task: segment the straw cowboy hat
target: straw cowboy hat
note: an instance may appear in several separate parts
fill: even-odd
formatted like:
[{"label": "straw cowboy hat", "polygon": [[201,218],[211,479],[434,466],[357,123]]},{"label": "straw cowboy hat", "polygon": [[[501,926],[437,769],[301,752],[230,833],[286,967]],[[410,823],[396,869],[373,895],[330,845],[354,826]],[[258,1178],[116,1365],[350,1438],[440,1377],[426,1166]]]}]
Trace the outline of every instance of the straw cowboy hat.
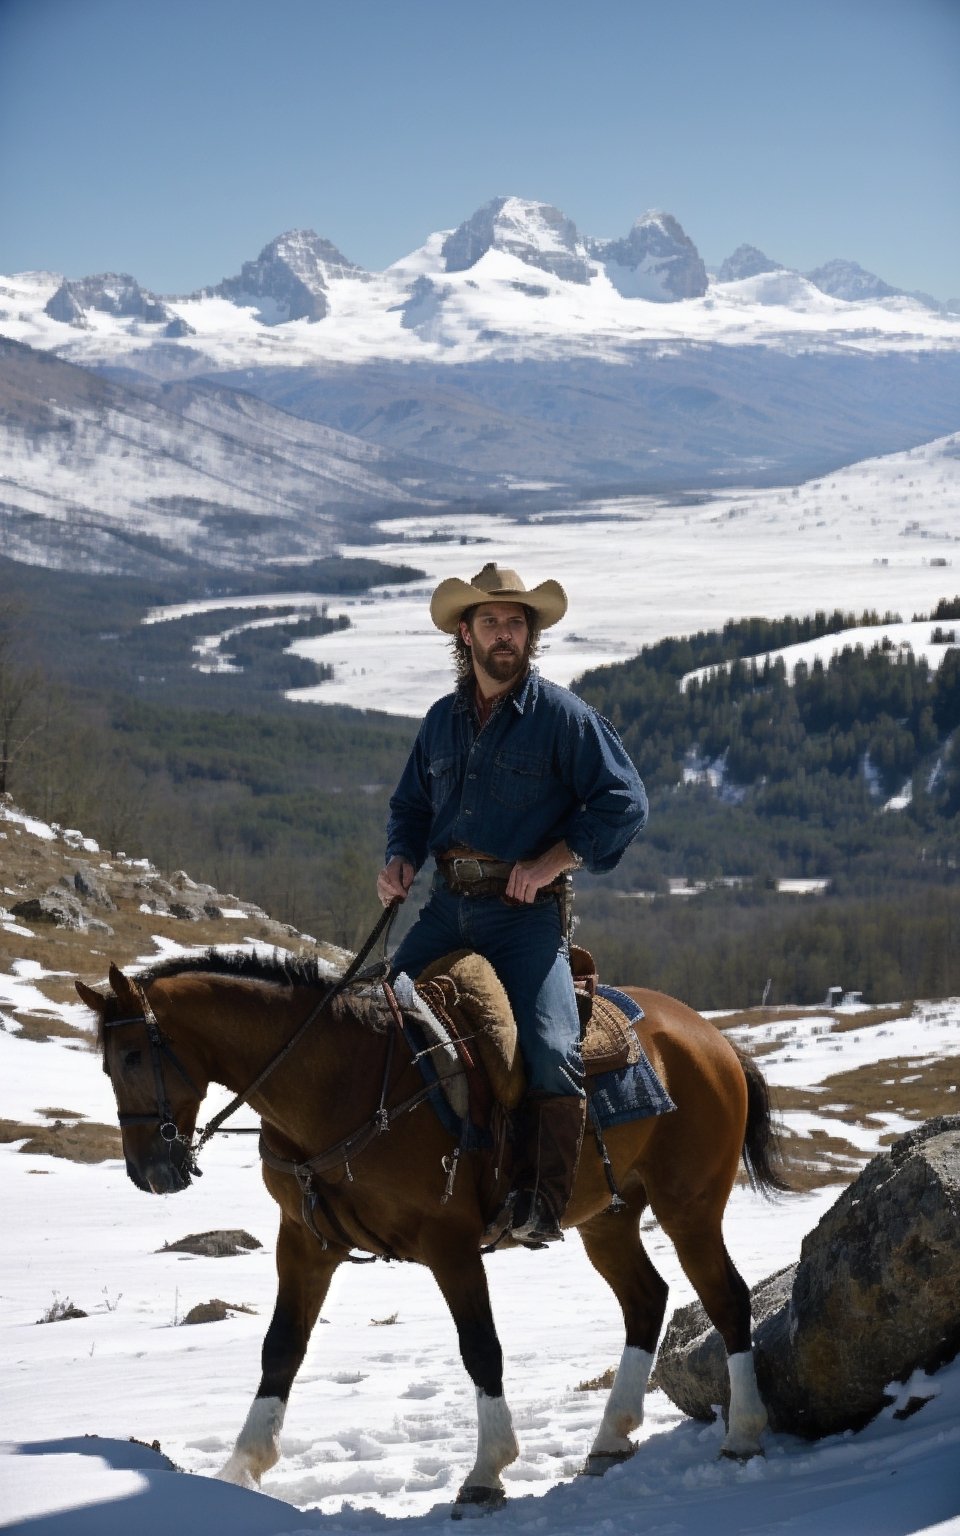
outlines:
[{"label": "straw cowboy hat", "polygon": [[494,602],[517,603],[533,609],[538,616],[542,628],[550,627],[564,616],[567,606],[567,596],[561,585],[553,580],[546,580],[528,591],[518,573],[490,562],[468,583],[456,578],[447,578],[439,584],[431,598],[430,611],[435,626],[449,634],[456,634],[461,617],[466,609],[478,604]]}]

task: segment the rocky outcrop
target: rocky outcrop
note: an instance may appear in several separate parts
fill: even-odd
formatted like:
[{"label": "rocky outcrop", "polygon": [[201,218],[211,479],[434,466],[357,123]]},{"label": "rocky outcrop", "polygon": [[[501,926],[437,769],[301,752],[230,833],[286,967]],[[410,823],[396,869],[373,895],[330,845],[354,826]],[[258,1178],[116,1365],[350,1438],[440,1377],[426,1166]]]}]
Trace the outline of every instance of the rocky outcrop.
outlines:
[{"label": "rocky outcrop", "polygon": [[722,283],[739,281],[761,275],[765,273],[783,270],[783,264],[770,258],[756,247],[748,244],[742,244],[723,262],[717,274],[717,280]]},{"label": "rocky outcrop", "polygon": [[[891,1384],[906,1381],[915,1370],[933,1370],[960,1352],[960,1115],[931,1119],[876,1156],[804,1240],[799,1264],[768,1278],[752,1292],[757,1377],[774,1429],[813,1438],[863,1426],[892,1398]],[[726,1406],[729,1397],[724,1349],[699,1303],[676,1312],[664,1337],[653,1382],[693,1418],[713,1419],[715,1405]]]},{"label": "rocky outcrop", "polygon": [[151,324],[168,324],[175,318],[170,310],[153,294],[146,290],[129,274],[104,273],[73,281],[65,281],[45,305],[45,312],[53,318],[78,327],[87,326],[86,311],[93,309],[121,318],[130,318]]},{"label": "rocky outcrop", "polygon": [[279,324],[300,318],[316,323],[328,314],[327,290],[330,279],[344,276],[365,279],[370,275],[351,262],[328,240],[309,230],[293,230],[280,235],[263,248],[256,260],[244,263],[238,276],[226,279],[210,291],[237,304],[257,308],[259,320],[266,324]]},{"label": "rocky outcrop", "polygon": [[708,280],[705,266],[696,247],[675,218],[659,211],[652,211],[639,218],[627,236],[620,240],[591,243],[591,253],[601,261],[611,282],[624,297],[651,299],[662,303],[703,296],[707,292]]},{"label": "rocky outcrop", "polygon": [[447,272],[470,270],[491,248],[504,251],[530,266],[553,274],[568,282],[588,284],[593,274],[585,246],[573,221],[553,205],[514,197],[500,197],[491,201],[466,220],[445,240],[441,252]]},{"label": "rocky outcrop", "polygon": [[833,297],[846,301],[855,301],[905,296],[904,290],[893,287],[855,262],[835,259],[805,274],[808,280],[823,292]]}]

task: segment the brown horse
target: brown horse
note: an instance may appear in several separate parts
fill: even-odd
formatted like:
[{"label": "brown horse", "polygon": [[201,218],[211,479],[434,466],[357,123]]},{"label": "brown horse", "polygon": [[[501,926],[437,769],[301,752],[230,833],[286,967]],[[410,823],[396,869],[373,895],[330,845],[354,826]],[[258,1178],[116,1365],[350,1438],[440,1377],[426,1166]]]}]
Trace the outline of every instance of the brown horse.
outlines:
[{"label": "brown horse", "polygon": [[[459,1492],[457,1504],[496,1507],[504,1498],[501,1473],[519,1454],[503,1393],[503,1358],[491,1311],[481,1246],[485,1226],[502,1198],[509,1167],[497,1169],[491,1151],[455,1155],[458,1145],[426,1102],[423,1078],[386,1010],[353,985],[325,1003],[325,980],[312,965],[211,954],[161,963],[132,981],[112,966],[106,996],[78,981],[77,992],[99,1017],[104,1068],[116,1093],[128,1175],[143,1190],[164,1194],[186,1188],[196,1167],[194,1136],[199,1108],[211,1081],[243,1094],[262,1121],[263,1178],[282,1211],[277,1246],[278,1292],[275,1310],[262,1347],[262,1381],[222,1477],[252,1487],[278,1459],[280,1431],[289,1394],[334,1272],[356,1250],[422,1263],[433,1273],[455,1322],[462,1360],[477,1389],[478,1455]],[[635,1026],[650,1062],[676,1105],[676,1112],[615,1126],[605,1136],[621,1206],[613,1202],[609,1179],[588,1134],[565,1226],[578,1228],[590,1260],[612,1289],[623,1311],[626,1345],[585,1470],[600,1471],[634,1451],[629,1435],[642,1423],[645,1390],[665,1312],[667,1288],[640,1243],[640,1214],[650,1206],[726,1345],[731,1389],[725,1453],[742,1458],[758,1453],[766,1419],[753,1370],[748,1289],[727,1255],[720,1224],[742,1157],[761,1191],[783,1189],[765,1084],[759,1070],[710,1023],[674,998],[631,988],[646,1016]],[[309,1019],[296,1044],[264,1077],[262,1070]]]}]

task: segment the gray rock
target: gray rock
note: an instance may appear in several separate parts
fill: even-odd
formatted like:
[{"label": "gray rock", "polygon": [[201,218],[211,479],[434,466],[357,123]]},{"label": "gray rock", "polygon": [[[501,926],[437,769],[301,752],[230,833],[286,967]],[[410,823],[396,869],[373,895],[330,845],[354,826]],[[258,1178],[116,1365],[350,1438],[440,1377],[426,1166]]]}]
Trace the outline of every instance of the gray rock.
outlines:
[{"label": "gray rock", "polygon": [[15,904],[11,909],[12,915],[28,922],[46,923],[76,931],[85,931],[87,923],[79,900],[67,891],[54,886],[49,888],[44,894]]},{"label": "gray rock", "polygon": [[100,906],[107,910],[116,910],[116,906],[106,887],[105,883],[101,877],[87,865],[82,864],[74,871],[73,886],[80,899]]},{"label": "gray rock", "polygon": [[184,901],[174,901],[169,904],[168,912],[170,916],[186,921],[195,922],[200,920],[202,913],[200,908]]},{"label": "gray rock", "polygon": [[85,313],[69,283],[65,280],[45,305],[45,313],[56,320],[77,328],[88,328],[88,323]]},{"label": "gray rock", "polygon": [[[863,1426],[889,1401],[889,1384],[907,1380],[915,1369],[933,1370],[960,1352],[960,1115],[931,1119],[875,1157],[803,1241],[799,1264],[770,1277],[753,1291],[754,1347],[758,1380],[774,1429],[814,1438]],[[723,1345],[699,1304],[677,1311],[666,1331],[653,1381],[685,1412],[707,1421],[729,1401]]]}]

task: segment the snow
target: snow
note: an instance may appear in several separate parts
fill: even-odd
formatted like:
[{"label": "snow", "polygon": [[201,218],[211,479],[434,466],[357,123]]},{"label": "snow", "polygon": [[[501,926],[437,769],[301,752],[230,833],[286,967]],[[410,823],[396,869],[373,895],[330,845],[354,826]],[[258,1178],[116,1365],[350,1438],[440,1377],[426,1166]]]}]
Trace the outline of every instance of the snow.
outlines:
[{"label": "snow", "polygon": [[[510,197],[496,221],[502,236],[516,239],[543,260],[576,259],[593,275],[588,284],[562,280],[502,249],[491,249],[467,271],[447,273],[441,248],[450,231],[430,235],[422,247],[378,274],[325,266],[327,316],[317,324],[302,320],[266,325],[260,322],[261,298],[244,307],[212,294],[163,301],[197,333],[177,340],[163,337],[164,326],[88,310],[85,330],[49,318],[43,308],[62,280],[55,274],[22,273],[0,278],[0,334],[84,363],[118,362],[158,341],[168,357],[180,354],[186,367],[238,368],[394,360],[458,363],[489,358],[603,357],[610,361],[627,360],[634,349],[659,342],[845,351],[919,351],[960,346],[960,317],[940,314],[907,297],[847,301],[829,296],[795,273],[776,272],[732,283],[713,283],[704,297],[664,303],[643,294],[662,295],[655,262],[646,271],[617,273],[620,293],[598,260],[587,259],[579,246],[569,248],[544,219],[541,204]],[[437,309],[425,327],[404,325],[404,307],[418,278],[429,278],[437,299]],[[544,297],[532,297],[530,287],[546,289]]]},{"label": "snow", "polygon": [[[948,647],[931,639],[937,623],[911,620],[960,589],[960,455],[960,432],[912,450],[865,461],[799,486],[740,490],[688,498],[628,497],[525,519],[487,513],[404,517],[376,524],[377,543],[343,547],[343,553],[416,566],[426,579],[377,589],[362,599],[315,592],[224,600],[219,607],[313,607],[326,600],[330,617],[348,616],[350,628],[294,642],[293,653],[333,666],[333,679],[290,693],[301,702],[338,703],[417,717],[452,684],[448,642],[429,621],[428,603],[435,584],[449,576],[469,577],[490,559],[518,571],[529,586],[550,575],[564,584],[571,602],[565,619],[544,634],[541,663],[544,674],[565,686],[590,668],[625,660],[653,641],[722,625],[729,617],[802,615],[821,610],[900,612],[902,625],[846,631],[784,652],[790,665],[889,634],[894,648],[906,642],[936,666]],[[150,610],[149,623],[197,612],[217,613],[217,600]],[[207,657],[226,628],[212,623]],[[597,556],[583,559],[585,531]]]},{"label": "snow", "polygon": [[[43,1536],[161,1536],[173,1528],[281,1536],[447,1529],[451,1500],[474,1455],[475,1395],[460,1364],[453,1325],[429,1276],[415,1266],[380,1264],[338,1273],[295,1388],[282,1435],[283,1456],[258,1495],[212,1480],[232,1448],[258,1380],[260,1343],[273,1305],[276,1210],[263,1188],[252,1139],[216,1138],[203,1157],[207,1177],[177,1197],[151,1198],[132,1187],[120,1162],[86,1165],[19,1153],[17,1143],[0,1143],[7,1240],[0,1263],[0,1366],[8,1389],[0,1406],[0,1504],[7,1529]],[[765,1457],[742,1465],[717,1459],[723,1428],[687,1420],[660,1392],[650,1393],[636,1457],[599,1479],[575,1477],[603,1415],[604,1393],[577,1389],[619,1359],[623,1329],[615,1303],[572,1235],[557,1251],[493,1256],[487,1270],[506,1361],[506,1390],[521,1447],[521,1458],[505,1472],[508,1506],[488,1518],[491,1531],[596,1536],[732,1536],[751,1531],[769,1536],[954,1535],[960,1531],[960,1362],[890,1387],[890,1403],[867,1428],[814,1443],[768,1434]],[[115,1104],[96,1052],[77,1040],[34,1041],[19,1034],[12,1011],[60,1013],[73,1023],[90,1018],[77,1004],[51,1005],[39,991],[43,969],[7,939],[0,983],[0,1115],[33,1123],[50,1104],[114,1124]],[[824,1011],[736,1030],[733,1038],[763,1047],[762,1066],[770,1084],[818,1084],[841,1067],[890,1058],[933,1059],[960,1052],[960,999],[918,1005],[903,1018],[851,1028],[864,1010],[846,1007],[842,1036]],[[836,1185],[769,1205],[738,1186],[728,1208],[724,1234],[736,1262],[751,1286],[798,1257],[801,1240],[837,1198]],[[866,1161],[886,1128],[906,1128],[903,1115],[877,1117],[855,1127],[839,1121],[825,1094],[823,1110],[788,1117],[796,1132],[842,1133]],[[235,1258],[212,1259],[162,1250],[185,1233],[244,1227],[265,1245]],[[671,1288],[671,1308],[692,1298],[672,1249],[652,1221],[645,1218],[645,1244]],[[213,1297],[254,1308],[216,1324],[178,1326],[190,1306]],[[89,1316],[37,1325],[47,1312],[70,1301]],[[893,1414],[918,1397],[929,1401],[900,1421]],[[206,1107],[212,1112],[226,1095],[215,1089]]]}]

